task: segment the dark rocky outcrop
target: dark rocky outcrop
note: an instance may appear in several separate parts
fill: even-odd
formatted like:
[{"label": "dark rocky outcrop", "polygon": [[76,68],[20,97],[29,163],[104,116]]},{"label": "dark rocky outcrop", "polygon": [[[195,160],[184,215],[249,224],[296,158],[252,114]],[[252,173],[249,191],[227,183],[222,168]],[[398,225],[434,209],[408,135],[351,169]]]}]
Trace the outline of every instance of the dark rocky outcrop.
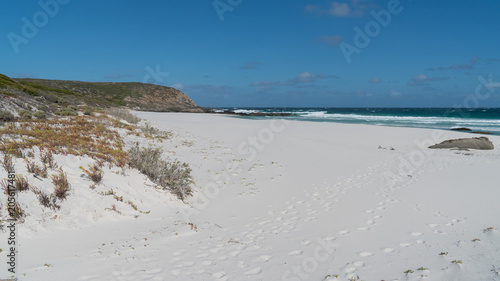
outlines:
[{"label": "dark rocky outcrop", "polygon": [[461,149],[466,150],[466,149],[489,150],[494,150],[494,145],[488,138],[484,137],[480,137],[478,138],[467,138],[447,140],[435,145],[429,146],[429,148],[434,149]]},{"label": "dark rocky outcrop", "polygon": [[458,128],[453,128],[450,130],[459,131],[473,131],[469,128],[462,127]]}]

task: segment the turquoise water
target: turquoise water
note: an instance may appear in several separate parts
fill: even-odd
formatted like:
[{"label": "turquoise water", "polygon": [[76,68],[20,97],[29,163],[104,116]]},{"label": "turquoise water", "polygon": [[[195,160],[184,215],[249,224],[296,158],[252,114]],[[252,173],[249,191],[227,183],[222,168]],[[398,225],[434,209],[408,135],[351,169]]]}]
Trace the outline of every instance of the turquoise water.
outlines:
[{"label": "turquoise water", "polygon": [[500,135],[500,108],[473,108],[469,109],[463,108],[459,109],[455,108],[224,108],[224,109],[247,113],[254,112],[279,112],[296,114],[296,116],[288,117],[244,117],[247,118],[283,118],[302,121],[325,122],[350,123],[355,124],[369,124],[373,125],[424,128],[428,128],[448,130],[453,128],[464,127],[470,128],[474,131],[480,131],[489,132],[496,135]]}]

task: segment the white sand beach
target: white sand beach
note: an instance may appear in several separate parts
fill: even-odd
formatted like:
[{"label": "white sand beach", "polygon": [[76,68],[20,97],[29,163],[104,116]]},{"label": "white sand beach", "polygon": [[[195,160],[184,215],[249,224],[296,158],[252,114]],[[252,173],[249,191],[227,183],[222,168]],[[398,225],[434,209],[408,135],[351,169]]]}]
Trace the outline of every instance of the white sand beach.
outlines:
[{"label": "white sand beach", "polygon": [[[21,280],[120,280],[304,280],[313,281],[338,280],[500,280],[500,169],[500,136],[487,136],[495,145],[495,150],[483,151],[430,150],[426,147],[448,139],[478,136],[461,132],[329,123],[274,120],[254,120],[207,114],[134,112],[141,118],[148,120],[161,129],[172,131],[173,137],[161,143],[167,157],[189,163],[195,183],[194,194],[185,204],[167,192],[157,190],[147,178],[129,169],[122,176],[117,168],[106,169],[102,185],[90,190],[78,167],[87,163],[84,158],[68,161],[68,156],[57,156],[60,163],[73,163],[66,170],[73,189],[59,211],[48,211],[39,206],[26,208],[31,214],[19,228],[17,234],[19,245],[17,277]],[[113,199],[95,195],[112,187],[118,195],[134,202],[145,214],[136,212],[123,203],[116,203],[120,213],[109,211]],[[21,195],[24,203],[36,200],[33,195]]]}]

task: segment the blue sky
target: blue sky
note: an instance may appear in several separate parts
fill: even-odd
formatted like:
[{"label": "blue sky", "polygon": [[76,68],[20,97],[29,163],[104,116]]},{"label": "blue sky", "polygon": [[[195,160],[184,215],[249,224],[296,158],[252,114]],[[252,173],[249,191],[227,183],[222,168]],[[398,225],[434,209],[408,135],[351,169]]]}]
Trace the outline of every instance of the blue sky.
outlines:
[{"label": "blue sky", "polygon": [[500,1],[405,0],[287,1],[239,0],[168,0],[133,1],[129,0],[48,0],[34,1],[21,0],[2,2],[0,34],[0,72],[11,77],[25,77],[102,82],[145,82],[177,87],[202,106],[221,107],[237,106],[330,107],[500,107],[500,36],[498,36]]}]

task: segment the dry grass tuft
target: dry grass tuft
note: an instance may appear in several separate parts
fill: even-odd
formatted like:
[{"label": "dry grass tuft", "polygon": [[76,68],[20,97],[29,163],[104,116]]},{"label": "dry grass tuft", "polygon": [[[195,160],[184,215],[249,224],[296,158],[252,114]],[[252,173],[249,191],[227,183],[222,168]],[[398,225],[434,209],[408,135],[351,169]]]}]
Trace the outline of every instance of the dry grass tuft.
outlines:
[{"label": "dry grass tuft", "polygon": [[96,184],[102,181],[103,175],[102,166],[97,165],[99,164],[94,164],[91,166],[92,165],[88,165],[89,169],[88,170],[82,167],[79,168]]},{"label": "dry grass tuft", "polygon": [[192,190],[190,186],[193,182],[191,175],[191,170],[188,164],[176,160],[172,162],[168,162],[161,159],[162,151],[158,148],[140,148],[138,142],[129,150],[130,160],[130,166],[137,169],[149,177],[150,180],[169,190],[179,198],[184,201],[186,197],[192,194]]},{"label": "dry grass tuft", "polygon": [[129,123],[133,124],[137,124],[141,119],[133,114],[128,110],[122,108],[118,108],[114,107],[106,110],[105,109],[105,113],[113,116],[119,119],[121,119],[126,121]]}]

